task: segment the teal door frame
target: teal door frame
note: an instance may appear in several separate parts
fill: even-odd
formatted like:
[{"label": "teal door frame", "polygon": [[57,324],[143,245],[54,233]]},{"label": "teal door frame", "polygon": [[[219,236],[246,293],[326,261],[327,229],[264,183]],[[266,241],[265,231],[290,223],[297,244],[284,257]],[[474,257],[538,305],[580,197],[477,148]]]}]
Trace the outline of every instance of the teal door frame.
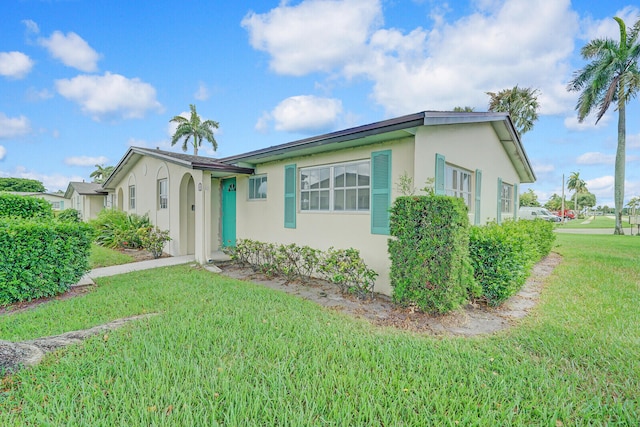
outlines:
[{"label": "teal door frame", "polygon": [[235,247],[236,243],[236,178],[222,179],[222,210],[221,215],[222,247]]}]

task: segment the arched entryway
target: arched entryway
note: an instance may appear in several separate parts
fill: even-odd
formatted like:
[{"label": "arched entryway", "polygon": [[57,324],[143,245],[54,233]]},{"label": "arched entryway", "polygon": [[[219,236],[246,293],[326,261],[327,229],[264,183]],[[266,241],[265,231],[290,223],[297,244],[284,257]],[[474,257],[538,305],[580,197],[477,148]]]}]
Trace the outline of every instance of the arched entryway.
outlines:
[{"label": "arched entryway", "polygon": [[124,209],[124,202],[123,189],[121,188],[118,189],[117,198],[117,210],[123,211]]},{"label": "arched entryway", "polygon": [[187,173],[182,178],[180,186],[180,253],[188,255],[195,253],[195,183],[192,175]]}]

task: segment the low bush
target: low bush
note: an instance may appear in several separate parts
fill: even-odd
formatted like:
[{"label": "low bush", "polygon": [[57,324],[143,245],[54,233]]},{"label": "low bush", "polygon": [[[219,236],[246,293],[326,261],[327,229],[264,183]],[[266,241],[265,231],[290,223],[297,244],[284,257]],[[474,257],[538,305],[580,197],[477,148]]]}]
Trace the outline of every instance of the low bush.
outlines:
[{"label": "low bush", "polygon": [[543,257],[549,254],[555,238],[552,224],[543,220],[506,221],[501,225],[492,223],[482,226],[475,226],[471,228],[470,241],[470,253],[473,266],[475,279],[482,286],[482,296],[491,306],[498,306],[521,289],[530,273],[532,266]]},{"label": "low bush", "polygon": [[67,222],[81,222],[82,220],[80,212],[75,209],[69,208],[62,211],[57,215],[57,219],[60,221]]},{"label": "low bush", "polygon": [[390,231],[394,239],[389,239],[388,250],[391,260],[390,276],[394,302],[402,306],[414,306],[423,311],[434,313],[445,313],[457,308],[467,301],[469,294],[479,295],[480,290],[475,282],[469,256],[469,225],[466,206],[460,198],[431,195],[429,196],[405,196],[396,198],[391,209],[391,220]]},{"label": "low bush", "polygon": [[102,246],[113,248],[126,248],[135,249],[143,247],[140,237],[137,232],[139,228],[145,228],[151,226],[150,220],[146,214],[142,216],[135,214],[131,214],[113,209],[104,209],[98,214],[97,218],[90,220],[89,224],[95,229],[96,243]]},{"label": "low bush", "polygon": [[306,246],[301,247],[294,244],[285,245],[261,242],[248,239],[238,239],[236,246],[231,252],[232,258],[243,265],[250,265],[260,272],[270,276],[284,276],[288,282],[298,278],[303,280],[312,277],[322,277],[337,285],[342,292],[354,294],[361,298],[372,295],[377,273],[373,270],[368,268],[360,256],[358,251],[354,249],[339,250],[331,248],[325,252]]},{"label": "low bush", "polygon": [[137,234],[140,240],[142,248],[148,251],[157,259],[162,255],[165,243],[171,240],[169,236],[169,231],[160,230],[158,227],[149,226],[147,227],[142,227],[137,230]]},{"label": "low bush", "polygon": [[68,290],[70,286],[78,281],[89,269],[89,259],[92,237],[92,230],[87,224],[79,223],[52,221],[30,220],[14,218],[0,218],[0,305],[6,305],[15,302],[55,295]]},{"label": "low bush", "polygon": [[50,203],[43,199],[35,197],[23,196],[6,193],[0,193],[0,217],[33,218],[39,218],[46,219],[53,218],[53,211]]}]

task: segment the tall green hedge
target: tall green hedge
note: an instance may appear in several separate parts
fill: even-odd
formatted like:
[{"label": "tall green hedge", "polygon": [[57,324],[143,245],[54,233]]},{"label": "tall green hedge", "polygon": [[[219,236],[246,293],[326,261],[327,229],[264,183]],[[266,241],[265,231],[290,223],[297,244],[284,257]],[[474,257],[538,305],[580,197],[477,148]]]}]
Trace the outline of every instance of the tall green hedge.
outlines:
[{"label": "tall green hedge", "polygon": [[470,252],[476,281],[482,288],[482,295],[490,305],[496,306],[501,304],[520,290],[528,277],[534,264],[549,253],[555,239],[552,223],[541,220],[522,220],[518,221],[506,221],[501,225],[491,223],[484,226],[475,226],[471,228],[470,241]]},{"label": "tall green hedge", "polygon": [[20,301],[55,295],[68,290],[70,286],[78,281],[89,269],[89,254],[93,237],[91,227],[86,224],[69,222],[45,221],[34,219],[0,218],[0,306]]},{"label": "tall green hedge", "polygon": [[36,218],[53,218],[53,211],[50,203],[43,199],[38,198],[5,193],[0,193],[0,217]]},{"label": "tall green hedge", "polygon": [[475,283],[469,256],[469,224],[466,207],[462,199],[450,197],[449,196],[413,196],[397,197],[391,209],[391,217],[390,232],[395,238],[388,241],[388,249],[391,260],[390,276],[394,302],[403,306],[414,305],[424,311],[434,313],[445,313],[458,307],[467,301],[469,294],[477,294],[479,290]]}]

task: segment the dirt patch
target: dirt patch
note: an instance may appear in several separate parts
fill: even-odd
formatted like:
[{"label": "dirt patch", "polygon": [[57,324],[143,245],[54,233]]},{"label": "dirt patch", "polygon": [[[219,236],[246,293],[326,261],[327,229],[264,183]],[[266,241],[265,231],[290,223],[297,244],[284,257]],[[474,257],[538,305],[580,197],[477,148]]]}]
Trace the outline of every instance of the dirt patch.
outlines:
[{"label": "dirt patch", "polygon": [[417,310],[397,308],[387,295],[375,294],[373,300],[359,300],[354,297],[342,295],[336,286],[322,280],[312,279],[306,283],[298,282],[286,282],[278,278],[270,278],[247,267],[242,267],[235,264],[221,265],[222,275],[248,281],[305,298],[325,307],[356,317],[365,319],[378,326],[389,327],[435,335],[450,335],[473,336],[483,334],[490,334],[506,328],[527,314],[537,303],[545,280],[562,260],[560,254],[552,253],[535,265],[529,278],[519,293],[508,300],[501,307],[493,308],[482,302],[472,303],[452,313],[439,316],[430,315]]},{"label": "dirt patch", "polygon": [[61,294],[51,297],[45,297],[16,303],[0,308],[0,316],[18,313],[32,309],[42,304],[55,300],[64,300],[91,292],[95,287],[95,285],[87,285],[83,286],[76,286],[72,287],[67,291]]}]

